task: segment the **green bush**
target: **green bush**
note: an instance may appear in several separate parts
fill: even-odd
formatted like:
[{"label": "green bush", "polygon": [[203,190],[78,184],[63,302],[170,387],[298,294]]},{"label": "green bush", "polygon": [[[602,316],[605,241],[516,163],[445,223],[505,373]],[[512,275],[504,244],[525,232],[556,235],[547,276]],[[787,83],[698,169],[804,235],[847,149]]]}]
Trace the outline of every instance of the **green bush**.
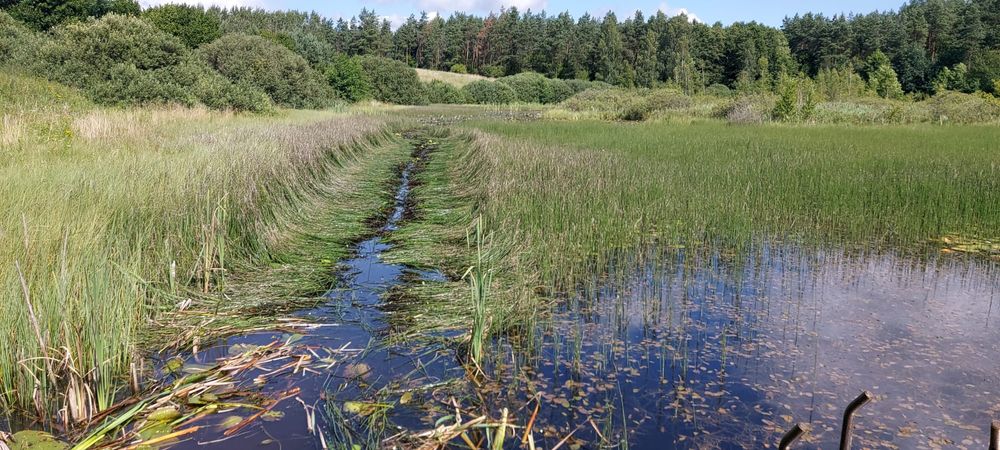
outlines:
[{"label": "green bush", "polygon": [[467,74],[468,72],[467,66],[463,64],[454,64],[450,67],[450,71],[453,73],[463,74]]},{"label": "green bush", "polygon": [[357,57],[352,57],[342,54],[336,54],[329,65],[325,69],[325,75],[328,82],[341,98],[351,102],[355,102],[372,98],[373,89],[371,81],[366,73]]},{"label": "green bush", "polygon": [[925,102],[929,108],[933,121],[940,123],[960,123],[964,124],[979,123],[988,123],[1000,120],[1000,104],[977,95],[950,91],[946,91],[936,95]]},{"label": "green bush", "polygon": [[2,10],[0,12],[0,66],[9,66],[29,71],[35,63],[37,56],[45,41],[44,35],[29,29]]},{"label": "green bush", "polygon": [[373,56],[362,56],[359,60],[362,67],[371,81],[374,98],[383,102],[406,105],[421,105],[427,103],[427,97],[416,71],[402,62],[386,58]]},{"label": "green bush", "polygon": [[480,74],[487,77],[494,78],[498,78],[504,76],[505,72],[503,68],[499,66],[493,65],[488,65],[480,67]]},{"label": "green bush", "polygon": [[296,108],[320,108],[329,106],[336,100],[336,94],[319,73],[311,68],[306,60],[287,48],[262,37],[243,34],[228,34],[217,40],[200,48],[198,52],[203,60],[234,83],[263,91],[278,105]]},{"label": "green bush", "polygon": [[97,20],[60,26],[53,30],[52,39],[43,46],[39,54],[40,70],[51,79],[82,89],[90,99],[99,103],[121,105],[152,103],[175,103],[190,105],[200,102],[214,108],[227,108],[258,111],[269,106],[262,92],[250,92],[244,87],[237,87],[195,57],[179,39],[160,30],[148,22],[134,17],[111,14]]},{"label": "green bush", "polygon": [[603,83],[597,83],[583,80],[575,79],[571,79],[569,80],[563,80],[564,84],[569,87],[573,94],[574,95],[596,86]]},{"label": "green bush", "polygon": [[140,5],[134,0],[0,0],[0,6],[7,10],[11,16],[36,30],[44,31],[61,24],[93,18],[99,18],[107,14],[136,15],[140,14]]},{"label": "green bush", "polygon": [[430,104],[459,104],[472,103],[472,101],[465,92],[454,86],[439,80],[433,80],[424,86]]},{"label": "green bush", "polygon": [[732,89],[727,86],[723,84],[716,83],[709,86],[705,89],[704,93],[711,96],[720,97],[731,97],[733,93]]},{"label": "green bush", "polygon": [[508,84],[495,81],[481,80],[477,80],[466,85],[461,89],[475,104],[508,104],[517,101],[517,93]]},{"label": "green bush", "polygon": [[221,22],[216,16],[206,12],[203,7],[180,4],[166,4],[145,10],[141,16],[161,30],[177,37],[188,46],[194,48],[217,39],[221,36]]},{"label": "green bush", "polygon": [[302,31],[295,31],[290,36],[294,43],[294,51],[304,58],[314,67],[318,67],[331,60],[337,55],[336,49],[328,42],[318,37],[313,33]]},{"label": "green bush", "polygon": [[559,103],[567,99],[577,92],[564,80],[555,79],[547,79],[548,88],[546,91],[548,95],[541,99],[543,104],[552,104]]},{"label": "green bush", "polygon": [[551,86],[543,75],[532,72],[526,72],[501,78],[496,81],[508,85],[514,90],[517,100],[524,103],[542,103],[544,99],[552,97]]}]

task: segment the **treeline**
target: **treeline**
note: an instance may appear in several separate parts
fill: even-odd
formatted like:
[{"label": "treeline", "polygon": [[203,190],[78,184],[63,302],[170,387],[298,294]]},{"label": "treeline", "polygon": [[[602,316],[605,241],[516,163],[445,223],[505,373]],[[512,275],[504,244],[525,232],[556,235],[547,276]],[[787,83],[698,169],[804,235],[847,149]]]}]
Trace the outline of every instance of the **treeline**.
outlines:
[{"label": "treeline", "polygon": [[[658,13],[647,18],[640,13],[621,21],[612,12],[601,18],[508,9],[482,17],[457,12],[449,17],[411,16],[397,29],[368,9],[350,20],[332,20],[310,12],[167,5],[141,10],[134,0],[0,0],[0,65],[27,70],[82,89],[97,101],[123,104],[153,102],[202,103],[213,107],[260,110],[276,105],[290,107],[323,107],[341,99],[351,101],[368,98],[395,103],[427,103],[502,102],[508,99],[553,102],[598,83],[627,87],[674,86],[686,94],[727,92],[788,92],[795,79],[809,79],[829,99],[859,91],[895,99],[907,92],[920,96],[944,90],[998,92],[1000,80],[1000,0],[913,0],[896,11],[833,17],[811,14],[787,18],[780,30],[753,22],[709,25]],[[411,67],[474,73],[501,79],[501,84],[485,81],[460,89],[441,83],[423,84],[417,79]]]},{"label": "treeline", "polygon": [[692,92],[717,83],[734,89],[761,79],[778,80],[782,74],[803,73],[816,78],[822,71],[849,70],[867,77],[871,58],[879,51],[887,57],[905,92],[932,93],[943,80],[959,90],[994,90],[993,81],[1000,78],[1000,0],[913,0],[896,11],[828,17],[818,14],[791,17],[778,29],[752,22],[728,25],[696,23],[683,16],[668,17],[661,12],[646,18],[640,12],[621,21],[611,12],[600,19],[586,14],[575,20],[569,13],[551,15],[512,8],[485,17],[456,13],[448,17],[411,16],[395,31],[371,10],[363,10],[355,19],[333,21],[314,14],[243,9],[209,10],[221,19],[224,31],[275,34],[312,62],[332,53],[387,56],[415,67],[437,70],[461,69],[493,77],[532,71],[554,78],[596,80],[617,85],[647,87],[671,81]]}]

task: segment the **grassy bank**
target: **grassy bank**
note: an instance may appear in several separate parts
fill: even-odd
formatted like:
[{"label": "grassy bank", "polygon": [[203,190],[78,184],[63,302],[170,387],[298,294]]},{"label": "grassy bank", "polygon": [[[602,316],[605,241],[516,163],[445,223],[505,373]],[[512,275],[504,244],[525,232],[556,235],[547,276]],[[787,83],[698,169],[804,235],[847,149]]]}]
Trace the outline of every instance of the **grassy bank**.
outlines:
[{"label": "grassy bank", "polygon": [[518,263],[526,274],[551,279],[577,271],[585,260],[614,249],[654,243],[685,245],[707,242],[741,245],[755,238],[794,239],[861,246],[884,245],[911,248],[948,234],[994,237],[1000,226],[1000,158],[994,149],[1000,133],[996,127],[893,127],[869,128],[763,126],[741,127],[715,123],[682,125],[542,121],[527,123],[478,122],[473,144],[460,160],[466,186],[474,188],[479,210],[494,229],[518,242]]},{"label": "grassy bank", "polygon": [[72,423],[108,406],[139,350],[136,342],[154,318],[191,300],[195,306],[226,291],[233,275],[275,263],[272,257],[315,201],[344,193],[358,164],[376,145],[389,140],[381,120],[326,112],[290,112],[269,116],[242,116],[196,109],[111,110],[94,108],[73,90],[28,78],[4,76],[0,82],[3,152],[0,156],[0,240],[0,335],[7,344],[0,351],[0,403],[4,408],[49,416],[58,408],[58,422]]}]

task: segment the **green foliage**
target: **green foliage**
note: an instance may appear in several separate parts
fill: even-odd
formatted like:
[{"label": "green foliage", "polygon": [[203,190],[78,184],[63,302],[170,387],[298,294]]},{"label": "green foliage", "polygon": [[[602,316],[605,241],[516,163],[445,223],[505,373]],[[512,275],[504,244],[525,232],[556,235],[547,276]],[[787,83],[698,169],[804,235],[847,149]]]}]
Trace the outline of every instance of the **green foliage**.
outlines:
[{"label": "green foliage", "polygon": [[527,72],[501,78],[496,81],[510,86],[516,94],[517,101],[525,103],[543,103],[543,98],[547,98],[551,97],[550,86],[544,76],[533,72]]},{"label": "green foliage", "polygon": [[455,73],[462,74],[466,74],[468,73],[468,69],[466,65],[464,64],[457,63],[450,66],[450,72]]},{"label": "green foliage", "polygon": [[496,81],[478,80],[465,85],[462,89],[473,102],[477,104],[508,104],[517,101],[518,96],[514,89],[508,84]]},{"label": "green foliage", "polygon": [[317,67],[334,58],[337,54],[336,49],[327,41],[313,33],[301,31],[295,31],[290,36],[294,44],[293,50],[307,60],[312,66]]},{"label": "green foliage", "polygon": [[864,97],[866,93],[866,86],[864,80],[855,71],[849,68],[831,69],[821,69],[816,76],[815,80],[818,94],[825,100],[834,101]]},{"label": "green foliage", "polygon": [[150,22],[158,28],[177,37],[189,47],[194,48],[217,39],[221,36],[221,23],[217,16],[207,13],[203,7],[183,4],[165,4],[142,11],[142,17]]},{"label": "green foliage", "polygon": [[110,14],[100,19],[67,24],[53,29],[52,39],[40,51],[40,70],[52,79],[81,89],[96,103],[123,105],[154,103],[175,103],[191,105],[201,102],[210,107],[257,111],[268,108],[268,102],[261,92],[254,92],[246,86],[237,87],[192,55],[190,51],[179,39],[160,30],[148,22],[135,17]]},{"label": "green foliage", "polygon": [[817,104],[814,86],[811,78],[783,76],[778,80],[777,89],[778,98],[771,114],[775,120],[786,121],[807,120],[812,116]]},{"label": "green foliage", "polygon": [[721,97],[729,97],[733,95],[732,89],[725,85],[716,83],[709,86],[705,89],[704,93],[712,96]]},{"label": "green foliage", "polygon": [[8,66],[30,71],[31,66],[35,65],[35,60],[45,41],[45,36],[26,27],[5,12],[0,9],[0,66]]},{"label": "green foliage", "polygon": [[494,65],[486,65],[481,68],[480,73],[481,75],[492,78],[497,78],[501,77],[505,75],[505,71],[502,67]]},{"label": "green foliage", "polygon": [[984,51],[976,55],[971,62],[969,76],[977,86],[977,88],[994,94],[1000,96],[1000,89],[996,88],[995,80],[1000,80],[1000,49],[995,49]]},{"label": "green foliage", "polygon": [[[532,72],[525,72],[515,75],[501,78],[496,81],[509,85],[513,89],[519,102],[549,104],[562,102],[572,96],[575,92],[574,87],[562,80],[547,78],[540,74]],[[586,82],[574,81],[575,86],[585,89]]]},{"label": "green foliage", "polygon": [[107,14],[137,15],[140,11],[139,4],[133,0],[9,0],[0,2],[0,6],[7,10],[11,16],[36,30],[47,30],[57,25],[68,22],[84,20],[91,17],[99,18]]},{"label": "green foliage", "polygon": [[425,90],[430,104],[459,104],[472,103],[472,99],[468,96],[466,92],[458,88],[451,84],[438,80],[433,80],[425,85]]},{"label": "green foliage", "polygon": [[877,51],[868,58],[867,63],[868,82],[869,88],[879,96],[883,98],[892,99],[897,99],[903,97],[903,90],[896,72],[892,67],[887,56],[880,51]]},{"label": "green foliage", "polygon": [[943,67],[934,81],[934,91],[938,93],[948,90],[969,93],[974,91],[978,88],[977,83],[969,75],[967,67],[964,63],[959,63],[951,69],[947,67]]},{"label": "green foliage", "polygon": [[355,102],[372,98],[373,92],[372,83],[361,64],[358,57],[350,57],[343,54],[338,54],[333,57],[332,62],[325,68],[325,75],[328,82],[341,98],[351,102]]},{"label": "green foliage", "polygon": [[374,99],[384,102],[405,105],[422,105],[428,102],[426,94],[415,70],[402,62],[382,57],[372,56],[363,56],[358,60],[371,81]]},{"label": "green foliage", "polygon": [[940,123],[958,123],[962,124],[985,123],[996,123],[1000,118],[1000,105],[995,101],[976,95],[950,91],[945,91],[933,97],[926,102],[930,108],[933,120]]},{"label": "green foliage", "polygon": [[280,45],[294,52],[296,49],[296,43],[293,37],[289,34],[268,29],[259,30],[258,36],[262,37],[272,42]]},{"label": "green foliage", "polygon": [[203,45],[198,51],[198,55],[212,67],[234,83],[263,91],[278,105],[296,108],[323,108],[331,105],[336,97],[333,89],[327,83],[323,76],[311,68],[307,61],[287,48],[262,37],[243,34],[229,34],[209,44]]}]

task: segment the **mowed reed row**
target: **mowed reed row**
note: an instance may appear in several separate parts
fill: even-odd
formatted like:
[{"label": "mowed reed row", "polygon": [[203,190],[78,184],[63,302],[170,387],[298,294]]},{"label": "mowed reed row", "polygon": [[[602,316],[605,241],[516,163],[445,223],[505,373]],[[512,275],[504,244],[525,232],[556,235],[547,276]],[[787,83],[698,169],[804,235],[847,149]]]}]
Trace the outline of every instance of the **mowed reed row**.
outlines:
[{"label": "mowed reed row", "polygon": [[291,112],[273,116],[241,116],[194,109],[110,110],[93,108],[70,89],[26,78],[6,77],[0,82],[3,150],[0,156],[0,286],[0,401],[0,408],[49,415],[57,405],[60,421],[78,420],[108,406],[137,354],[137,338],[158,314],[189,298],[210,297],[224,289],[226,277],[232,270],[262,265],[286,228],[295,222],[304,203],[335,190],[339,173],[381,133],[380,120],[326,112]]},{"label": "mowed reed row", "polygon": [[981,126],[911,127],[843,127],[735,126],[712,122],[687,125],[541,121],[530,123],[479,122],[459,167],[468,184],[477,187],[475,197],[487,223],[501,234],[515,236],[522,252],[517,262],[524,273],[540,276],[542,282],[568,281],[589,269],[585,265],[617,249],[628,252],[645,245],[719,245],[735,248],[759,239],[777,239],[838,246],[917,248],[948,234],[995,238],[1000,232],[1000,128]]}]

